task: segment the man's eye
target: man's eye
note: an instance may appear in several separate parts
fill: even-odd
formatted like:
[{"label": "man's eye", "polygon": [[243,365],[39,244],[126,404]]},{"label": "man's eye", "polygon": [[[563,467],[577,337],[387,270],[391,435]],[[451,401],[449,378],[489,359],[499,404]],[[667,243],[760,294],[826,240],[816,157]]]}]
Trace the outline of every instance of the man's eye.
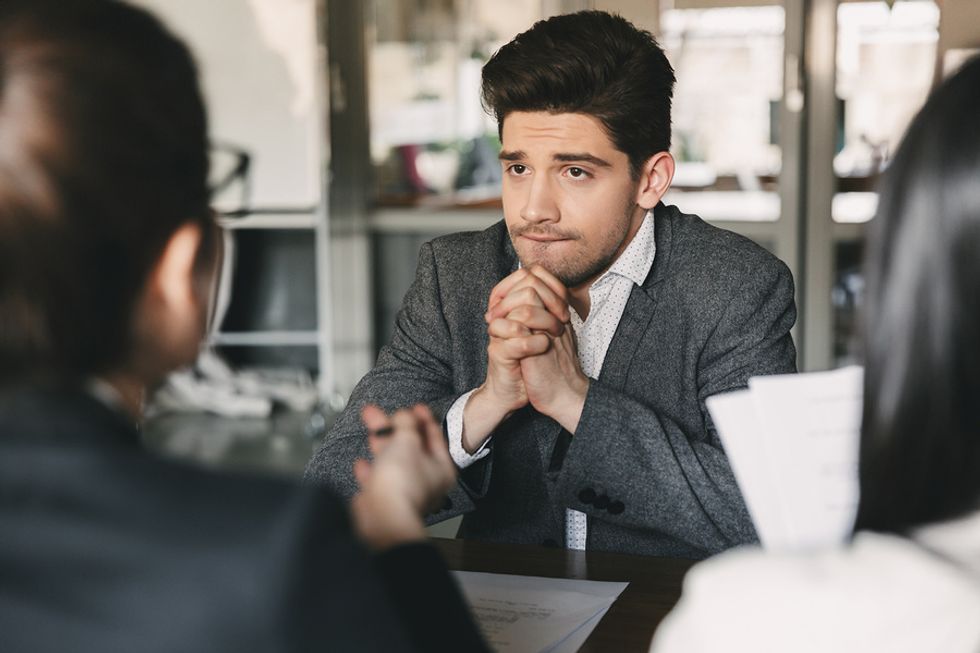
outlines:
[{"label": "man's eye", "polygon": [[510,167],[511,172],[518,175],[521,175],[525,173],[527,169],[525,165],[519,164],[515,164]]},{"label": "man's eye", "polygon": [[583,178],[588,176],[588,173],[584,170],[580,168],[576,167],[570,167],[568,171],[569,176],[573,178]]}]

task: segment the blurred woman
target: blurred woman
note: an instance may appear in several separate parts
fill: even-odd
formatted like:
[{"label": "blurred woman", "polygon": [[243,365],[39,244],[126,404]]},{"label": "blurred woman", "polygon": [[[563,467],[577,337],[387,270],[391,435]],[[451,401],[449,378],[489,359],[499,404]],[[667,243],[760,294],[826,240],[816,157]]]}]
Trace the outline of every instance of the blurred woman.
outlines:
[{"label": "blurred woman", "polygon": [[[456,475],[438,427],[425,409],[395,415],[393,436],[373,438],[374,462],[357,464],[362,487],[351,516],[337,498],[281,481],[211,472],[142,451],[136,426],[144,389],[195,357],[203,334],[216,255],[216,227],[209,208],[207,124],[194,65],[186,47],[149,14],[114,0],[3,0],[0,4],[0,651],[6,653],[62,651],[365,651],[486,650],[438,553],[426,543],[421,515],[441,501]],[[370,409],[364,417],[375,430],[389,427],[388,416]]]},{"label": "blurred woman", "polygon": [[879,208],[869,233],[864,333],[866,365],[860,467],[861,496],[854,538],[846,548],[809,555],[775,555],[749,550],[735,551],[695,567],[686,580],[682,600],[656,633],[652,652],[749,651],[860,651],[974,653],[980,650],[980,353],[980,62],[974,59],[934,93],[911,126],[882,183]]}]

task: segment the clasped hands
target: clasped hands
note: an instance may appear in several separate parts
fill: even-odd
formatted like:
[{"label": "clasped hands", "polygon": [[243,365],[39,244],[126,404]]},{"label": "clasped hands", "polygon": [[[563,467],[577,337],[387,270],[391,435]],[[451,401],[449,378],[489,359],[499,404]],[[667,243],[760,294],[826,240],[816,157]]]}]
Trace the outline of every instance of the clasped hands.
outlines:
[{"label": "clasped hands", "polygon": [[569,292],[562,282],[538,264],[516,271],[501,281],[491,292],[485,317],[489,335],[487,376],[485,381],[470,397],[464,410],[463,447],[471,453],[478,449],[500,423],[515,411],[530,403],[538,412],[553,418],[571,433],[575,432],[583,410],[590,380],[581,370],[570,320]]}]

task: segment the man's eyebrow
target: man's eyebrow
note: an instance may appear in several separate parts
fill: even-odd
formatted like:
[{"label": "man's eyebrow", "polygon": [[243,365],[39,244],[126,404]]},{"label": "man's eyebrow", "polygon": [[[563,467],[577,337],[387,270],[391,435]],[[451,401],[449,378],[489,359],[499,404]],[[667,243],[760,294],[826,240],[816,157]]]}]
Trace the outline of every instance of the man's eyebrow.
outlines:
[{"label": "man's eyebrow", "polygon": [[517,161],[522,160],[526,158],[526,153],[522,151],[501,151],[497,157],[502,161]]},{"label": "man's eyebrow", "polygon": [[560,153],[553,156],[554,160],[560,162],[583,162],[590,163],[599,167],[612,167],[612,164],[594,155],[586,153]]},{"label": "man's eyebrow", "polygon": [[[596,166],[608,168],[613,166],[609,162],[592,154],[584,153],[558,153],[553,156],[553,160],[559,162],[577,162],[590,163]],[[527,155],[524,151],[519,150],[515,151],[500,151],[498,158],[502,161],[518,161],[526,159]]]}]

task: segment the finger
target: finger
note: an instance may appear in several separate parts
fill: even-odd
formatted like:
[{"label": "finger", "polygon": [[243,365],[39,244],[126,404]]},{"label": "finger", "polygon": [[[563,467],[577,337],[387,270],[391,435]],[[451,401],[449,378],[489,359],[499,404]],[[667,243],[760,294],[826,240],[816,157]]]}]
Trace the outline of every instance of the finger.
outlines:
[{"label": "finger", "polygon": [[428,406],[420,404],[412,408],[425,443],[427,451],[435,453],[444,449],[448,454],[448,447],[441,426],[437,423]]},{"label": "finger", "polygon": [[491,292],[488,302],[488,311],[494,307],[504,297],[509,294],[512,288],[518,283],[530,274],[525,268],[520,268],[509,275],[499,282]]},{"label": "finger", "polygon": [[353,470],[354,475],[359,487],[364,488],[369,482],[371,471],[371,464],[366,460],[362,459],[358,459],[354,461]]},{"label": "finger", "polygon": [[488,332],[491,337],[500,338],[511,338],[529,336],[533,334],[527,326],[517,321],[503,318],[499,318],[492,321],[488,326]]},{"label": "finger", "polygon": [[551,346],[551,338],[545,334],[534,334],[526,337],[507,339],[496,339],[491,342],[491,347],[497,346],[496,353],[506,360],[518,361],[528,357],[542,354],[548,351]]},{"label": "finger", "polygon": [[514,290],[495,305],[494,308],[485,313],[484,318],[487,323],[495,319],[506,316],[510,312],[519,306],[524,305],[540,306],[546,309],[544,301],[533,286],[525,286]]},{"label": "finger", "polygon": [[[436,457],[442,460],[452,462],[451,456],[449,452],[447,439],[441,425],[432,414],[430,409],[424,405],[420,405],[416,407],[416,414],[423,429],[427,446],[427,450]],[[455,465],[451,465],[454,472],[455,470]]]},{"label": "finger", "polygon": [[539,332],[544,331],[556,338],[562,335],[565,330],[565,325],[550,312],[542,307],[538,307],[523,305],[516,308],[506,315],[506,319],[510,321],[520,323],[534,332]]},{"label": "finger", "polygon": [[392,417],[392,423],[395,429],[395,435],[400,436],[406,433],[413,434],[417,437],[421,436],[419,421],[415,414],[413,409],[400,409]]},{"label": "finger", "polygon": [[382,436],[391,434],[391,423],[387,414],[379,407],[373,404],[365,404],[361,410],[361,418],[369,433]]},{"label": "finger", "polygon": [[529,346],[527,339],[536,336],[545,339],[550,338],[545,334],[532,334],[528,336],[509,338],[491,338],[488,347],[488,360],[490,365],[501,365],[506,368],[519,366],[520,361],[528,356],[538,354],[537,350],[541,343],[533,342],[538,346]]},{"label": "finger", "polygon": [[567,299],[563,296],[555,293],[552,288],[540,279],[529,274],[526,278],[514,286],[508,294],[487,311],[485,317],[488,321],[507,314],[511,310],[521,304],[542,305],[562,322],[566,322],[570,319]]},{"label": "finger", "polygon": [[368,447],[373,459],[377,459],[387,447],[391,444],[395,430],[392,426],[382,430],[384,433],[380,435],[376,432],[368,432]]},{"label": "finger", "polygon": [[517,290],[529,286],[535,288],[545,305],[564,321],[567,321],[569,294],[564,284],[540,265],[536,264],[528,268],[529,274],[512,288],[511,294]]},{"label": "finger", "polygon": [[560,350],[568,353],[577,360],[577,340],[573,329],[569,328],[566,328],[561,336],[555,339],[555,346]]},{"label": "finger", "polygon": [[[447,439],[442,427],[442,423],[435,418],[428,406],[420,405],[415,408],[420,422],[425,427],[427,450],[442,473],[441,494],[441,499],[444,500],[446,495],[456,483],[458,476],[458,469],[450,453]],[[432,508],[437,509],[441,507],[441,500]]]},{"label": "finger", "polygon": [[539,264],[534,264],[527,270],[534,276],[543,282],[558,296],[567,304],[568,302],[568,291],[566,286],[555,276]]}]

